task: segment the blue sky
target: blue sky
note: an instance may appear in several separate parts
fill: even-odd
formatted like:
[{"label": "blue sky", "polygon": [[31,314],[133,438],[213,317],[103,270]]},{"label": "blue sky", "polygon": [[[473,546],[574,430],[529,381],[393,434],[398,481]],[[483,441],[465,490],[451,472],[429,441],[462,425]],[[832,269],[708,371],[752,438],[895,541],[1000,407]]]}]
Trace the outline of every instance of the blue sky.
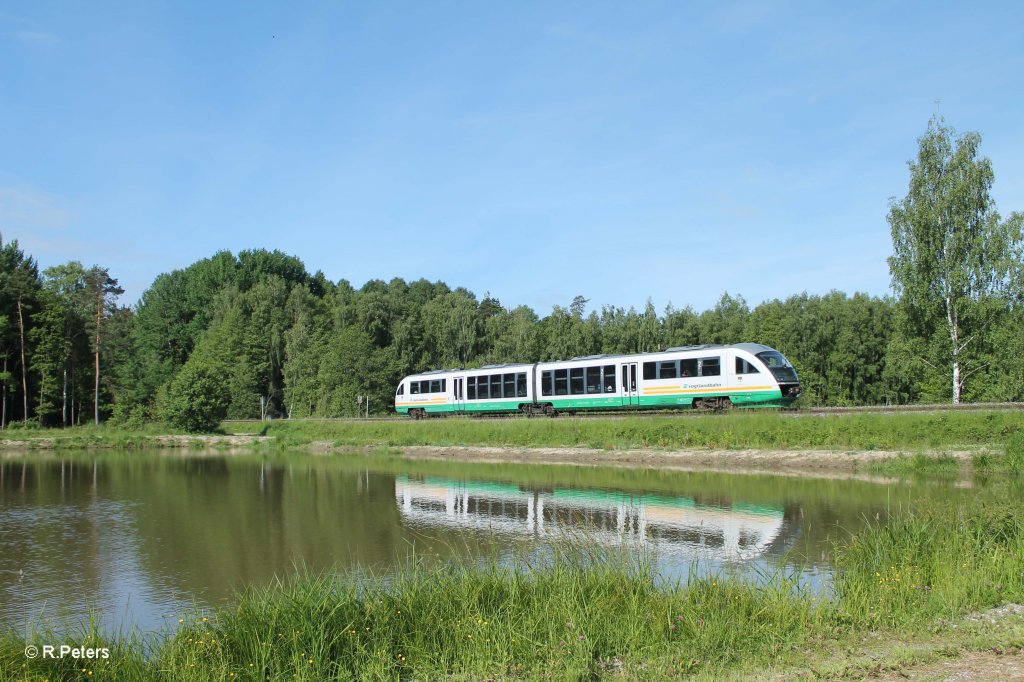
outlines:
[{"label": "blue sky", "polygon": [[122,302],[133,303],[156,276],[224,249],[279,248],[335,281],[424,277],[498,297],[507,306],[527,304],[542,315],[582,294],[596,310],[602,305],[710,308],[726,289],[752,303],[802,292],[889,292],[887,200],[906,194],[908,162],[933,112],[961,131],[978,130],[997,174],[993,194],[1003,215],[1024,208],[1024,42],[1024,3],[701,3],[185,2],[0,3],[0,231],[35,256],[43,267],[74,259],[108,266],[127,291]]}]

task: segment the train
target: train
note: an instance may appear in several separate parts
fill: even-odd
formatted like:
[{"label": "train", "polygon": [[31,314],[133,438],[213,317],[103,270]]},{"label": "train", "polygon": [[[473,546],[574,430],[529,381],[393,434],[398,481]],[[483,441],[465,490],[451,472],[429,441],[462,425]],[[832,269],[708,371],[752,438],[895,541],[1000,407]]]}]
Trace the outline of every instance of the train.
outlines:
[{"label": "train", "polygon": [[405,376],[396,388],[394,407],[397,413],[415,418],[455,414],[511,414],[556,416],[560,413],[665,409],[708,409],[786,407],[798,398],[802,390],[795,368],[781,352],[756,342],[727,345],[703,345],[668,348],[664,351],[625,355],[592,355],[560,361],[484,365],[480,368],[436,370]]}]

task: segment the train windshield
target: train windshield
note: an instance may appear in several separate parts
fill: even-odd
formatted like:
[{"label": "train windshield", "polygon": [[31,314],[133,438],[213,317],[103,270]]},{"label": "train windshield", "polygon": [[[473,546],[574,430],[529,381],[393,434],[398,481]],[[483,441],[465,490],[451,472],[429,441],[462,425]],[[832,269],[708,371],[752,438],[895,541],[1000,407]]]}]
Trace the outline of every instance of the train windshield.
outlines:
[{"label": "train windshield", "polygon": [[768,368],[780,383],[798,381],[797,374],[793,366],[782,354],[777,351],[766,351],[757,354],[757,356]]}]

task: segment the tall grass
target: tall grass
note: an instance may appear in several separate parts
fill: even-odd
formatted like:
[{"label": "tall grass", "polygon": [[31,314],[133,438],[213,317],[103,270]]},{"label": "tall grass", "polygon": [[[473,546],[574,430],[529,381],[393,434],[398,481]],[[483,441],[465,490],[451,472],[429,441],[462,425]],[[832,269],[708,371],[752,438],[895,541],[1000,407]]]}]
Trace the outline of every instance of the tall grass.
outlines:
[{"label": "tall grass", "polygon": [[836,548],[835,594],[840,618],[860,627],[898,627],[953,617],[966,611],[1024,598],[1024,503],[1007,498],[999,502],[977,501],[963,507],[937,505],[896,513],[885,525],[875,524]]},{"label": "tall grass", "polygon": [[[267,587],[247,589],[234,604],[207,615],[191,616],[147,658],[118,649],[133,662],[99,667],[105,679],[221,680],[576,679],[630,671],[644,679],[675,679],[690,672],[727,669],[767,659],[815,634],[826,611],[782,576],[762,587],[722,577],[702,578],[666,587],[658,585],[649,561],[630,559],[612,550],[574,545],[543,559],[521,556],[516,561],[432,566],[416,562],[387,577],[352,572],[341,576],[301,573]],[[22,670],[52,679],[82,679],[81,667],[61,662],[17,660],[26,642],[10,637],[0,642],[4,664],[21,664]]]},{"label": "tall grass", "polygon": [[1024,430],[1020,430],[1010,435],[1005,447],[1005,457],[1004,461],[1006,468],[1019,472],[1024,472]]}]

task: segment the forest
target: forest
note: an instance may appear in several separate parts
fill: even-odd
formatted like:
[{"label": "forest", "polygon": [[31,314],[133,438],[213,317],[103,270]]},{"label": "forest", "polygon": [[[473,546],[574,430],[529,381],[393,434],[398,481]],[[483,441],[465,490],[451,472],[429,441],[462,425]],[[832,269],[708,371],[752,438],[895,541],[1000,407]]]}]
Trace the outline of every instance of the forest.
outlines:
[{"label": "forest", "polygon": [[[798,404],[839,406],[975,401],[1019,401],[1024,399],[1024,283],[1020,213],[1001,219],[988,193],[994,178],[989,160],[977,156],[978,134],[959,135],[933,118],[910,167],[907,197],[890,202],[892,296],[876,297],[860,293],[799,294],[750,306],[742,296],[724,293],[712,309],[655,308],[649,300],[641,309],[606,306],[588,312],[584,294],[543,314],[439,281],[372,280],[357,288],[344,279],[332,282],[321,272],[309,273],[300,259],[275,250],[222,251],[187,267],[157,276],[133,308],[118,304],[121,288],[109,268],[75,261],[44,269],[13,240],[0,242],[0,425],[53,427],[110,420],[127,426],[161,420],[187,428],[205,428],[221,419],[353,416],[368,397],[371,415],[391,412],[394,387],[405,374],[431,369],[653,351],[673,346],[759,342],[781,350],[796,366],[805,391]],[[686,292],[652,292],[653,296],[685,299]]]}]

